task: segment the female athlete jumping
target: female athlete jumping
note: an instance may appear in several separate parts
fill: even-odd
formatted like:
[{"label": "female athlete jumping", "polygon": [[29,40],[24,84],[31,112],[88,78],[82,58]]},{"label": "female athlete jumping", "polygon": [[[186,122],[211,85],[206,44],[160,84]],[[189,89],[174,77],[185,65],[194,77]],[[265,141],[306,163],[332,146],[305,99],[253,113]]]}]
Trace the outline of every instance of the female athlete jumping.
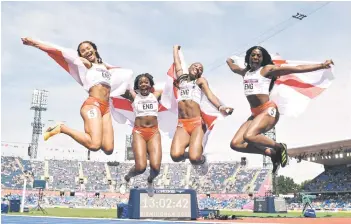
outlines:
[{"label": "female athlete jumping", "polygon": [[158,122],[157,118],[158,114],[159,102],[161,96],[161,92],[152,91],[154,84],[153,78],[150,74],[146,73],[137,76],[134,82],[134,91],[128,91],[122,96],[128,99],[132,102],[134,112],[136,117],[134,124],[132,140],[132,147],[135,159],[135,164],[124,178],[124,181],[120,188],[120,192],[124,194],[131,178],[145,172],[147,164],[147,155],[149,156],[150,166],[150,174],[147,180],[148,186],[148,194],[150,197],[154,195],[153,180],[159,175],[162,157],[161,136],[158,127]]},{"label": "female athlete jumping", "polygon": [[261,134],[270,130],[277,124],[280,115],[276,104],[270,100],[269,95],[278,76],[282,76],[294,73],[304,73],[329,68],[333,61],[329,59],[323,64],[291,66],[275,66],[268,52],[263,47],[255,46],[247,50],[245,58],[246,68],[241,68],[230,58],[227,59],[227,64],[232,71],[242,76],[244,80],[244,91],[251,108],[252,115],[248,119],[238,130],[230,143],[230,147],[238,152],[260,154],[270,156],[273,163],[273,174],[277,171],[279,164],[284,168],[288,162],[287,147],[285,143],[279,143]]},{"label": "female athlete jumping", "polygon": [[[77,50],[79,58],[87,69],[85,76],[86,89],[89,89],[89,97],[83,104],[80,110],[80,113],[84,121],[85,132],[81,132],[68,127],[64,123],[59,123],[52,127],[48,128],[44,135],[44,139],[45,141],[56,134],[63,133],[71,137],[76,141],[91,151],[97,151],[101,148],[105,154],[109,155],[113,153],[114,147],[114,134],[109,107],[109,101],[111,85],[110,81],[111,75],[109,71],[109,67],[104,64],[97,50],[97,46],[93,43],[89,41],[85,41],[80,43]],[[51,47],[29,38],[21,38],[24,45],[32,46],[44,51],[48,50]]]},{"label": "female athlete jumping", "polygon": [[[201,76],[203,72],[203,65],[200,63],[193,63],[188,69],[188,71],[183,71],[182,68],[179,53],[180,46],[177,45],[173,47],[173,53],[175,68],[177,79],[174,84],[178,89],[178,123],[176,131],[174,135],[171,147],[171,157],[173,161],[178,162],[188,158],[199,175],[205,175],[208,170],[208,165],[206,161],[206,157],[203,154],[203,148],[202,143],[205,131],[205,126],[203,123],[201,116],[200,104],[202,93],[203,92],[210,102],[224,115],[231,115],[233,108],[223,106],[218,99],[209,88],[207,80]],[[189,147],[188,153],[184,153],[187,147]]]}]

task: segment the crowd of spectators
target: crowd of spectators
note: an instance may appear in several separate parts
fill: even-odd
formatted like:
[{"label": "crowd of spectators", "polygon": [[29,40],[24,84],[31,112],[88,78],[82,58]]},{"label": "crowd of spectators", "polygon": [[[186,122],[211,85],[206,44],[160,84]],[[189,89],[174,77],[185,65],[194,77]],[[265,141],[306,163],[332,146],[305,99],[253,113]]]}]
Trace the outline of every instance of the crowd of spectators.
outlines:
[{"label": "crowd of spectators", "polygon": [[[66,191],[81,192],[74,196],[62,195],[44,195],[42,203],[45,206],[95,207],[101,207],[105,208],[114,207],[121,202],[127,202],[127,197],[119,194],[119,184],[124,176],[134,164],[130,163],[120,163],[113,165],[104,162],[88,161],[53,160],[40,161],[24,160],[18,157],[7,157],[1,156],[1,185],[3,189],[22,189],[25,177],[27,180],[27,188],[29,192],[25,199],[27,205],[35,205],[38,200],[38,194],[31,191],[34,179],[47,179],[47,190],[61,192]],[[253,203],[253,198],[246,193],[256,193],[263,187],[265,180],[270,177],[268,169],[242,167],[239,162],[214,162],[209,164],[209,172],[204,176],[197,176],[190,163],[186,162],[179,163],[162,163],[160,175],[155,180],[155,187],[168,189],[181,188],[192,188],[197,191],[199,208],[224,209],[244,209],[246,205]],[[318,176],[305,186],[305,192],[342,192],[351,190],[351,167],[332,167]],[[342,208],[351,209],[351,194],[321,194],[312,202],[312,206],[318,209],[337,209]],[[132,179],[131,187],[145,188],[147,176],[149,175],[149,167],[144,174]],[[288,209],[302,209],[300,198],[291,198],[287,199]],[[10,197],[20,198],[20,195],[14,194]],[[99,196],[93,196],[95,192],[99,192]]]},{"label": "crowd of spectators", "polygon": [[335,167],[328,169],[315,178],[309,183],[305,186],[305,191],[312,192],[323,192],[344,191],[351,191],[351,166],[348,167],[342,166],[338,167]]},{"label": "crowd of spectators", "polygon": [[[104,162],[89,161],[57,160],[35,161],[24,160],[16,157],[2,157],[2,185],[4,188],[19,189],[23,188],[24,171],[28,171],[32,173],[33,177],[28,179],[28,183],[27,187],[30,189],[34,179],[43,179],[47,180],[47,190],[54,190],[59,191],[63,190],[95,192],[118,192],[123,177],[134,164],[132,163],[120,163],[116,167]],[[264,181],[268,176],[268,170],[257,169],[249,169],[245,167],[241,167],[239,162],[220,162],[210,163],[208,173],[204,176],[199,177],[195,172],[191,164],[187,162],[179,163],[162,163],[160,174],[155,180],[155,187],[168,189],[181,188],[189,188],[196,189],[198,193],[223,193],[236,194],[247,193],[247,185],[253,185],[252,191],[258,191]],[[148,167],[144,174],[138,176],[132,179],[131,186],[142,188],[148,187],[146,181],[150,171]]]}]

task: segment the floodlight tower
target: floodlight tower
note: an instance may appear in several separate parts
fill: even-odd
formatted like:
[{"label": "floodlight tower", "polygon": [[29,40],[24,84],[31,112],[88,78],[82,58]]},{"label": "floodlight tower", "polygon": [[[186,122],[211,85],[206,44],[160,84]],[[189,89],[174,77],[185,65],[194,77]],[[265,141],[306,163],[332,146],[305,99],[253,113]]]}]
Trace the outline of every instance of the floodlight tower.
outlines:
[{"label": "floodlight tower", "polygon": [[133,136],[131,133],[130,135],[126,135],[125,146],[126,150],[125,151],[125,161],[126,161],[130,160],[128,158],[129,149],[130,150],[132,146],[132,140]]},{"label": "floodlight tower", "polygon": [[32,95],[31,110],[34,110],[34,120],[32,123],[33,128],[32,133],[32,139],[30,147],[29,154],[30,158],[33,159],[37,158],[38,143],[39,137],[42,133],[42,128],[44,125],[41,121],[41,112],[47,110],[47,105],[48,91],[35,89]]},{"label": "floodlight tower", "polygon": [[[273,165],[270,158],[265,155],[263,155],[263,168],[273,169]],[[265,136],[270,138],[275,141],[276,141],[276,134],[275,127],[272,128],[272,129],[265,133],[264,134]]]}]

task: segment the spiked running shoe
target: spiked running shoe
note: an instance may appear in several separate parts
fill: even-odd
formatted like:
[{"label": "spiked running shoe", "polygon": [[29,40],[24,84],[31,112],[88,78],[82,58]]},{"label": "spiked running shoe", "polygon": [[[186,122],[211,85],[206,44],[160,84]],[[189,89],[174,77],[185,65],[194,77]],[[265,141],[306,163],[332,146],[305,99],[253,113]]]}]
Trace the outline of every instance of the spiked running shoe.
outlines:
[{"label": "spiked running shoe", "polygon": [[51,137],[57,134],[61,133],[61,125],[64,123],[60,122],[58,123],[54,126],[49,127],[44,134],[44,141],[46,141]]},{"label": "spiked running shoe", "polygon": [[282,147],[281,150],[280,155],[281,153],[280,157],[281,155],[280,162],[282,167],[285,167],[287,165],[288,161],[287,146],[285,143],[280,143]]}]

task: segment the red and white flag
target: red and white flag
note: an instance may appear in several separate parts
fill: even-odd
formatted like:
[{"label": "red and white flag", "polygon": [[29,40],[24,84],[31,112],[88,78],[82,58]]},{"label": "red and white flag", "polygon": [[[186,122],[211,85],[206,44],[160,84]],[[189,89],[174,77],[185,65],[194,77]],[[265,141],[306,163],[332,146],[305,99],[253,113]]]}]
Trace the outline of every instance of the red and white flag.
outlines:
[{"label": "red and white flag", "polygon": [[[204,150],[210,135],[216,121],[223,119],[224,117],[213,104],[209,101],[204,93],[202,93],[200,104],[201,114],[203,120],[207,126],[207,130],[204,136],[203,140],[203,144]],[[161,102],[167,109],[178,116],[178,111],[177,94],[178,90],[173,84],[174,80],[176,80],[175,66],[173,63],[167,73],[167,79],[164,90],[162,95]],[[183,71],[187,71],[188,69],[181,50],[179,50],[179,54]],[[216,92],[215,91],[211,88],[212,92]],[[222,106],[224,104],[221,102]]]},{"label": "red and white flag", "polygon": [[[310,101],[321,94],[325,90],[331,85],[334,79],[333,70],[333,66],[329,69],[324,69],[312,72],[304,73],[292,74],[279,77],[275,82],[275,84],[270,94],[270,99],[276,103],[279,109],[280,114],[291,117],[296,117],[303,113],[306,109]],[[272,56],[273,61],[276,65],[285,66],[292,66],[312,64],[318,64],[318,62],[298,61],[284,60],[278,55]],[[244,59],[233,55],[232,59],[236,62],[235,63],[241,67],[245,67],[244,63]]]},{"label": "red and white flag", "polygon": [[[35,40],[43,45],[39,49],[45,52],[59,64],[63,68],[87,91],[89,91],[88,87],[89,85],[86,80],[86,75],[87,69],[84,65],[80,59],[76,50],[61,47],[44,41]],[[110,65],[104,62],[107,66],[111,75],[111,96],[118,96],[124,93],[128,87],[129,83],[131,83],[133,76],[133,72],[132,70]]]},{"label": "red and white flag", "polygon": [[[134,126],[135,117],[132,106],[130,101],[120,96],[128,89],[130,89],[133,82],[133,72],[132,70],[110,65],[105,62],[103,63],[107,66],[111,74],[110,111],[112,116],[117,123],[131,125],[129,126]],[[87,82],[86,81],[86,75],[87,69],[80,59],[76,50],[61,47],[54,44],[38,40],[35,40],[41,44],[40,50],[44,51],[72,76],[86,91],[89,91]],[[159,123],[159,128],[162,135],[171,138],[173,137],[175,129],[177,125],[177,117],[160,104],[159,109],[159,115],[158,119]],[[157,84],[155,87],[156,90],[162,90],[165,86],[161,84]]]},{"label": "red and white flag", "polygon": [[[131,101],[128,100],[120,96],[116,97],[111,97],[110,106],[110,110],[113,117],[115,121],[122,124],[126,124],[132,127],[134,126],[135,116],[132,105]],[[173,113],[168,110],[160,103],[158,110],[158,124],[160,132],[163,137],[167,137],[172,140],[177,124],[177,116]],[[164,89],[164,84],[157,83],[154,87],[155,91],[162,90]],[[161,98],[162,100],[163,93]]]}]

